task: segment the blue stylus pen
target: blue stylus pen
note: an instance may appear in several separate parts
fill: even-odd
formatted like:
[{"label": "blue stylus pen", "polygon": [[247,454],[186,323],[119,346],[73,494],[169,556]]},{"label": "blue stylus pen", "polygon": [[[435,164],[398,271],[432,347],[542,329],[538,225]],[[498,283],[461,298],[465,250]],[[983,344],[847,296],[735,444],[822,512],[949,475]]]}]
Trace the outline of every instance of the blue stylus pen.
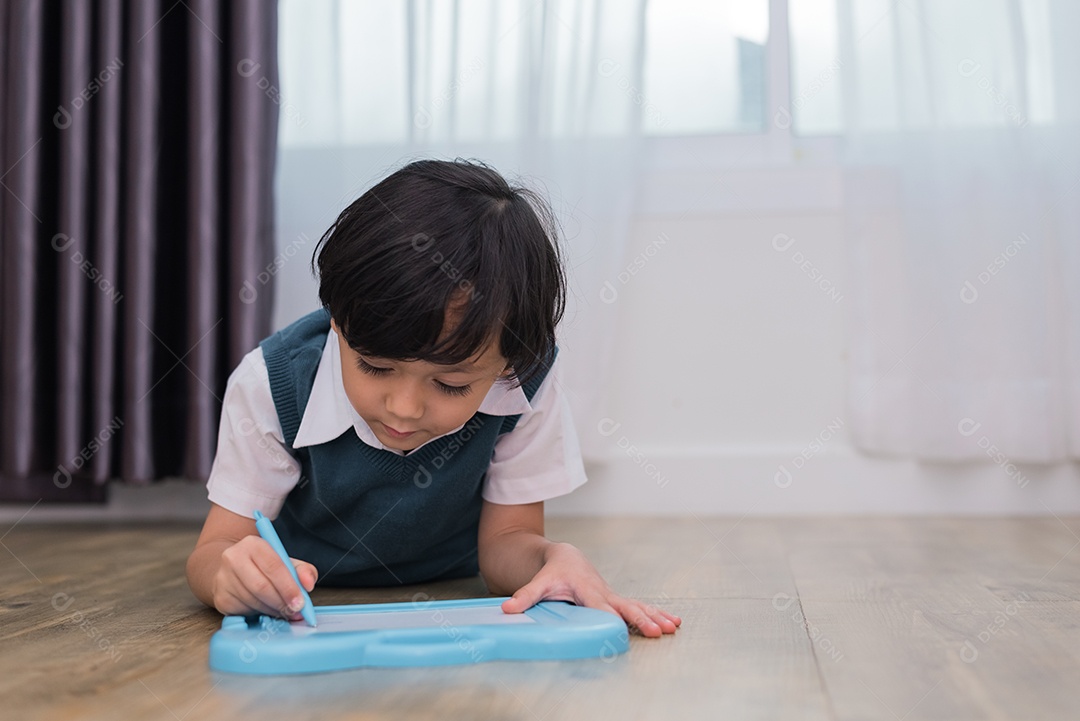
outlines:
[{"label": "blue stylus pen", "polygon": [[283,561],[300,590],[304,603],[300,612],[304,620],[312,627],[317,626],[314,609],[308,593],[301,584],[294,566],[270,520],[257,509],[254,515],[257,530],[262,538],[266,540]]}]

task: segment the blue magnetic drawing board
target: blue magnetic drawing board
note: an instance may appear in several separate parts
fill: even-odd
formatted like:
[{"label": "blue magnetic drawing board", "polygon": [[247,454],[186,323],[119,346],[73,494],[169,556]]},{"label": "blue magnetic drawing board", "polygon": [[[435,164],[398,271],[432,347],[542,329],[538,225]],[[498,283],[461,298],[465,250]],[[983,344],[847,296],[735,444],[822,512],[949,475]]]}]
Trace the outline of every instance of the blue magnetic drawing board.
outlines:
[{"label": "blue magnetic drawing board", "polygon": [[501,659],[534,660],[591,658],[608,659],[629,650],[627,626],[618,615],[557,601],[542,602],[522,614],[504,614],[500,607],[506,597],[477,599],[315,607],[317,627],[310,627],[303,621],[291,622],[269,617],[227,616],[210,640],[209,664],[213,670],[250,674],[289,674],[323,672],[370,666],[390,667],[465,664]]}]

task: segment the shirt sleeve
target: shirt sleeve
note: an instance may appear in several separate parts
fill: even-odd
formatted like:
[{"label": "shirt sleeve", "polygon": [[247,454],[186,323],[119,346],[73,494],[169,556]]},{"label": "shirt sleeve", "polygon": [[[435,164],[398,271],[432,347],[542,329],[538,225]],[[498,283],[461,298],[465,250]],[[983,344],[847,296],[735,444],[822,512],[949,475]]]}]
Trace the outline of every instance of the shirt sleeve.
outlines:
[{"label": "shirt sleeve", "polygon": [[523,413],[512,431],[501,436],[497,441],[482,491],[482,498],[493,503],[509,505],[533,503],[569,493],[587,481],[578,439],[559,372],[560,362],[558,356],[530,402],[531,409]]},{"label": "shirt sleeve", "polygon": [[209,500],[237,514],[252,518],[256,509],[272,519],[276,518],[288,494],[297,483],[301,474],[300,464],[288,451],[271,393],[266,365],[259,347],[247,354],[229,377],[224,398],[216,453],[207,484]]}]

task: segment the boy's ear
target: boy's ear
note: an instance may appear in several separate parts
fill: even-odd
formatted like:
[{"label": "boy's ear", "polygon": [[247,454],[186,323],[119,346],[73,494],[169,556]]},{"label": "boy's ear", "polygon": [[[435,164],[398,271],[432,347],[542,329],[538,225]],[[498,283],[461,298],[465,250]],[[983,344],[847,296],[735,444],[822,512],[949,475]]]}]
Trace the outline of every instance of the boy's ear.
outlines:
[{"label": "boy's ear", "polygon": [[332,317],[330,323],[331,327],[336,334],[340,336],[341,335],[340,330],[336,322]]}]

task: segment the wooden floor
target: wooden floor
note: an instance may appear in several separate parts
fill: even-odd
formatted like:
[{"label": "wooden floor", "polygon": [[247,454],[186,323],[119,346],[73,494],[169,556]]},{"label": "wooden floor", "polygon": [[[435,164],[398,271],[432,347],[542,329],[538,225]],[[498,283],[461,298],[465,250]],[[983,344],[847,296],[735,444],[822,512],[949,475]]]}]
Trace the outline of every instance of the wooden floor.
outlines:
[{"label": "wooden floor", "polygon": [[[207,665],[208,641],[221,616],[197,603],[186,587],[182,568],[198,532],[192,525],[33,525],[28,519],[0,534],[0,717],[16,719],[412,719],[771,719],[1076,719],[1080,712],[1080,519],[687,519],[550,520],[549,535],[581,545],[616,589],[667,607],[685,620],[677,636],[656,640],[633,637],[630,652],[612,661],[507,662],[425,669],[374,669],[306,676],[259,678],[210,672]],[[373,592],[315,589],[315,605],[410,600],[418,587]],[[421,587],[439,599],[485,595],[479,579]]]}]

